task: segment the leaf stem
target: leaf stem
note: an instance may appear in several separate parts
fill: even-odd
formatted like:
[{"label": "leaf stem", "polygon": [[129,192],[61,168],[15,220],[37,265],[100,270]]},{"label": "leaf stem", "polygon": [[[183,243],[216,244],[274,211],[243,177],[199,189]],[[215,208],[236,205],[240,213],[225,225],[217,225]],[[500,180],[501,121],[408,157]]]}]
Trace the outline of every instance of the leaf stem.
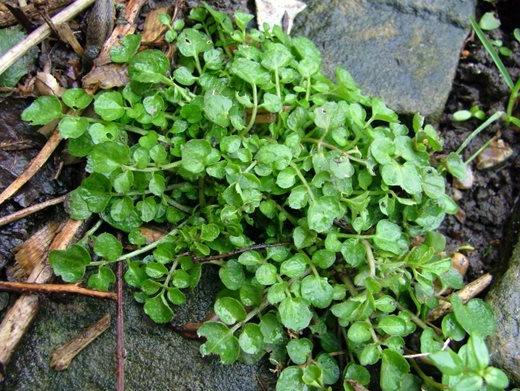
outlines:
[{"label": "leaf stem", "polygon": [[182,160],[179,160],[171,163],[159,166],[148,167],[142,168],[138,168],[133,166],[127,165],[122,165],[122,167],[128,170],[140,172],[154,172],[167,170],[172,169],[177,167],[181,164]]},{"label": "leaf stem", "polygon": [[414,368],[417,373],[421,378],[424,382],[426,384],[436,389],[443,390],[446,388],[444,385],[435,381],[429,376],[426,375],[415,361],[414,359],[408,359],[408,360]]},{"label": "leaf stem", "polygon": [[154,249],[159,245],[169,240],[171,236],[173,236],[178,232],[179,228],[183,226],[187,222],[185,221],[180,224],[165,235],[157,240],[141,248],[128,253],[122,255],[114,261],[100,261],[92,262],[87,266],[96,266],[114,263],[129,259],[147,252]]},{"label": "leaf stem", "polygon": [[168,203],[172,206],[188,214],[190,214],[193,212],[192,208],[190,208],[177,202],[170,197],[166,196],[167,200]]},{"label": "leaf stem", "polygon": [[492,123],[499,119],[504,113],[501,111],[497,111],[483,123],[472,132],[464,141],[457,150],[456,154],[460,155],[467,145],[482,131]]},{"label": "leaf stem", "polygon": [[244,132],[245,133],[249,132],[249,131],[253,126],[255,122],[258,108],[258,93],[256,84],[252,83],[253,95],[253,104],[254,104],[249,122]]},{"label": "leaf stem", "polygon": [[519,78],[511,91],[506,111],[506,122],[508,125],[510,121],[510,117],[512,117],[514,107],[518,98],[520,90],[520,78]]},{"label": "leaf stem", "polygon": [[277,95],[281,100],[281,94],[280,83],[279,79],[278,68],[275,68],[274,72],[275,76],[275,80],[276,90]]},{"label": "leaf stem", "polygon": [[241,327],[255,316],[259,314],[264,309],[268,306],[268,302],[263,302],[256,308],[247,314],[246,318],[242,321],[233,326],[230,330],[233,333]]},{"label": "leaf stem", "polygon": [[292,162],[289,163],[289,164],[295,171],[300,180],[304,186],[306,188],[310,198],[311,198],[312,202],[316,202],[316,199],[314,194],[308,183],[305,178],[302,174],[298,167]]},{"label": "leaf stem", "polygon": [[376,274],[376,262],[370,244],[367,240],[362,240],[362,244],[364,245],[366,251],[368,266],[369,264],[370,276],[375,278]]}]

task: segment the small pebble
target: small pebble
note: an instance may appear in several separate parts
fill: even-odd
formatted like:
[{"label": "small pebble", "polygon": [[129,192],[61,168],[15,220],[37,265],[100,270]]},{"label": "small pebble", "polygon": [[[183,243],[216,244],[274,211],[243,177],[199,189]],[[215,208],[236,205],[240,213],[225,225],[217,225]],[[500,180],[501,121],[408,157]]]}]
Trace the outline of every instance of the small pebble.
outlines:
[{"label": "small pebble", "polygon": [[461,253],[457,252],[454,252],[451,257],[451,261],[452,267],[456,269],[462,276],[465,276],[469,266],[469,261],[467,257]]}]

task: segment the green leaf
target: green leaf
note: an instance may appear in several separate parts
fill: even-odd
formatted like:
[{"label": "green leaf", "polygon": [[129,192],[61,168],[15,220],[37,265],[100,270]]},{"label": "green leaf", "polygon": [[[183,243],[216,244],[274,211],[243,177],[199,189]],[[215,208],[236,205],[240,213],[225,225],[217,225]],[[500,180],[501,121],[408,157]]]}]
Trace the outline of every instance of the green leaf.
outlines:
[{"label": "green leaf", "polygon": [[462,327],[457,321],[453,313],[449,313],[443,318],[442,323],[442,330],[443,334],[446,338],[450,338],[456,341],[462,341],[465,337],[466,333]]},{"label": "green leaf", "polygon": [[505,389],[509,386],[509,381],[505,373],[501,370],[494,367],[490,367],[485,370],[483,377],[487,384],[498,389]]},{"label": "green leaf", "polygon": [[396,224],[384,219],[379,221],[376,227],[376,233],[373,239],[375,245],[381,249],[387,251],[397,254],[401,254],[403,247],[401,243],[402,237],[402,232],[400,227]]},{"label": "green leaf", "polygon": [[280,266],[280,274],[285,275],[290,278],[297,278],[302,277],[305,273],[307,269],[307,258],[303,253],[298,253],[282,263]]},{"label": "green leaf", "polygon": [[182,167],[188,171],[195,174],[200,173],[204,171],[206,159],[211,152],[212,152],[212,148],[208,141],[202,140],[192,139],[185,144],[181,150],[182,160]]},{"label": "green leaf", "polygon": [[345,379],[351,379],[364,386],[367,386],[370,382],[370,374],[368,370],[364,366],[354,363],[349,363],[345,371],[344,375]]},{"label": "green leaf", "polygon": [[77,110],[81,110],[87,108],[93,100],[93,97],[85,92],[85,90],[78,88],[66,89],[61,97],[64,104],[73,109]]},{"label": "green leaf", "polygon": [[329,307],[332,301],[333,297],[333,288],[328,282],[327,278],[313,275],[309,275],[304,278],[301,283],[301,292],[302,298],[309,302],[312,305],[317,308],[325,308]]},{"label": "green leaf", "polygon": [[331,267],[334,263],[336,259],[336,254],[333,252],[325,249],[321,249],[313,253],[312,258],[312,263],[322,269],[327,269]]},{"label": "green leaf", "polygon": [[493,12],[486,12],[481,18],[479,22],[480,27],[484,30],[492,30],[497,29],[501,25],[500,21],[495,15]]},{"label": "green leaf", "polygon": [[[34,45],[31,49],[27,50],[24,55],[5,70],[4,70],[0,76],[0,87],[15,87],[22,77],[31,71],[34,61],[38,55],[38,50]],[[6,55],[6,52],[24,39],[25,35],[21,26],[17,25],[12,27],[4,28],[0,29],[0,56]]]},{"label": "green leaf", "polygon": [[179,35],[177,39],[177,47],[183,56],[190,57],[195,57],[199,55],[199,54],[212,48],[212,42],[210,38],[206,35],[197,30],[189,28],[182,31]]},{"label": "green leaf", "polygon": [[393,336],[405,336],[409,334],[406,323],[403,319],[398,316],[394,315],[386,315],[379,321],[378,326],[381,329],[386,333]]},{"label": "green leaf", "polygon": [[277,267],[271,264],[267,263],[262,265],[256,270],[255,275],[256,278],[259,283],[266,286],[274,284],[277,280]]},{"label": "green leaf", "polygon": [[148,276],[152,278],[157,279],[162,277],[167,274],[168,274],[168,270],[163,264],[155,262],[150,262],[145,265],[145,271]]},{"label": "green leaf", "polygon": [[493,334],[495,330],[495,321],[493,312],[489,305],[484,301],[480,299],[471,299],[465,306],[458,295],[452,295],[450,300],[452,304],[454,313],[457,321],[469,334],[475,333],[485,337]]},{"label": "green leaf", "polygon": [[460,155],[454,152],[451,152],[446,159],[446,166],[450,174],[459,179],[464,180],[467,174],[467,168]]},{"label": "green leaf", "polygon": [[263,350],[264,346],[264,340],[259,325],[251,323],[247,323],[243,328],[241,333],[239,337],[239,344],[241,349],[245,352],[249,354],[258,354]]},{"label": "green leaf", "polygon": [[161,50],[153,49],[148,49],[138,52],[131,60],[128,67],[130,78],[136,81],[146,83],[156,83],[163,82],[167,79],[166,76],[170,69],[170,63],[168,59]]},{"label": "green leaf", "polygon": [[295,331],[299,331],[305,329],[309,324],[312,318],[312,313],[308,305],[300,298],[296,298],[288,297],[282,301],[279,306],[278,309],[280,316],[281,321],[284,326]]},{"label": "green leaf", "polygon": [[167,323],[171,321],[173,317],[173,312],[162,295],[158,295],[151,298],[146,299],[144,305],[144,312],[155,322],[160,324]]},{"label": "green leaf", "polygon": [[232,364],[238,359],[240,352],[239,342],[228,327],[221,323],[217,322],[206,322],[196,331],[199,337],[204,337],[208,340],[200,347],[200,351],[203,356],[211,354],[216,354],[220,356],[221,363],[226,364]]},{"label": "green leaf", "polygon": [[55,274],[61,277],[63,281],[72,283],[79,281],[83,276],[87,266],[92,261],[89,252],[82,246],[75,244],[64,250],[52,250],[49,254],[49,262]]},{"label": "green leaf", "polygon": [[347,336],[349,340],[355,343],[360,343],[365,342],[371,339],[372,337],[370,325],[365,321],[357,321],[352,324],[348,329]]},{"label": "green leaf", "polygon": [[453,113],[453,120],[459,122],[467,121],[468,120],[472,117],[472,113],[470,111],[466,110],[460,110]]},{"label": "green leaf", "polygon": [[292,158],[292,152],[290,148],[284,145],[278,144],[268,144],[261,147],[256,154],[255,159],[260,163],[267,165],[272,166],[278,170],[282,170],[286,168],[289,164]]},{"label": "green leaf", "polygon": [[61,136],[65,139],[74,139],[78,138],[84,134],[89,126],[89,123],[86,118],[81,117],[69,116],[64,116],[58,124],[58,128]]},{"label": "green leaf", "polygon": [[268,111],[274,113],[280,112],[282,109],[282,102],[280,98],[276,95],[269,93],[265,93],[263,97],[264,98],[264,102],[262,103],[262,107],[263,107]]},{"label": "green leaf", "polygon": [[339,379],[340,375],[340,370],[338,365],[335,359],[330,355],[326,353],[322,353],[317,356],[316,361],[321,370],[323,377],[323,383],[326,385],[332,385],[336,383]]},{"label": "green leaf", "polygon": [[409,365],[405,358],[400,354],[390,349],[385,349],[383,353],[381,369],[380,385],[383,391],[398,391],[402,389],[401,384],[405,375],[409,373]]},{"label": "green leaf", "polygon": [[450,349],[446,350],[440,351],[430,354],[428,357],[441,372],[446,375],[458,375],[464,370],[464,366],[462,361],[460,357]]},{"label": "green leaf", "polygon": [[44,125],[62,116],[62,106],[60,101],[54,96],[41,96],[32,102],[30,106],[23,111],[21,116],[22,120],[29,122],[33,125]]},{"label": "green leaf", "polygon": [[94,238],[94,252],[99,256],[104,258],[109,261],[115,261],[122,253],[123,247],[120,241],[116,237],[109,233],[103,233]]},{"label": "green leaf", "polygon": [[94,172],[104,174],[109,174],[111,173],[122,165],[127,164],[130,158],[129,155],[130,152],[128,146],[114,142],[103,142],[105,143],[98,144],[94,146],[90,155],[89,154],[88,167]]},{"label": "green leaf", "polygon": [[108,291],[110,287],[116,280],[116,276],[110,268],[106,266],[100,266],[97,273],[90,276],[87,283],[88,287],[92,289],[103,291]]},{"label": "green leaf", "polygon": [[325,232],[331,228],[334,220],[343,217],[345,211],[343,207],[335,197],[329,196],[322,196],[310,205],[307,212],[307,219],[310,229],[312,229],[319,233]]},{"label": "green leaf", "polygon": [[136,54],[141,42],[141,35],[137,34],[130,34],[123,37],[121,41],[119,46],[113,46],[110,51],[111,61],[115,63],[126,63],[130,61],[132,57]]},{"label": "green leaf", "polygon": [[235,290],[239,289],[242,285],[244,281],[245,277],[244,272],[241,265],[237,261],[231,260],[224,264],[224,266],[219,269],[219,275],[221,280],[226,287],[231,290]]},{"label": "green leaf", "polygon": [[293,363],[300,365],[305,363],[312,351],[313,345],[309,339],[305,338],[298,339],[294,339],[290,340],[286,347],[289,356]]},{"label": "green leaf", "polygon": [[232,106],[232,100],[224,96],[219,94],[214,91],[208,91],[204,96],[204,112],[207,118],[211,121],[220,126],[225,127],[229,126],[229,112]]},{"label": "green leaf", "polygon": [[270,73],[266,70],[257,62],[248,59],[237,57],[239,58],[235,58],[230,68],[230,72],[248,83],[252,85],[263,86],[270,82],[271,78]]},{"label": "green leaf", "polygon": [[216,300],[214,306],[214,310],[219,319],[226,324],[231,325],[237,322],[244,320],[246,316],[246,312],[244,308],[241,303],[237,300],[231,297],[221,297]]},{"label": "green leaf", "polygon": [[315,114],[314,122],[318,127],[327,130],[345,125],[344,124],[346,116],[346,106],[343,101],[339,103],[333,102],[327,102],[324,106],[318,107],[314,109],[314,116]]},{"label": "green leaf", "polygon": [[302,379],[303,373],[302,369],[296,366],[289,366],[284,369],[281,373],[277,381],[276,386],[276,391],[307,391],[308,388]]},{"label": "green leaf", "polygon": [[120,118],[125,114],[125,110],[123,101],[123,97],[120,92],[114,91],[107,91],[101,93],[95,97],[94,104],[94,110],[103,120],[108,121],[114,121]]}]

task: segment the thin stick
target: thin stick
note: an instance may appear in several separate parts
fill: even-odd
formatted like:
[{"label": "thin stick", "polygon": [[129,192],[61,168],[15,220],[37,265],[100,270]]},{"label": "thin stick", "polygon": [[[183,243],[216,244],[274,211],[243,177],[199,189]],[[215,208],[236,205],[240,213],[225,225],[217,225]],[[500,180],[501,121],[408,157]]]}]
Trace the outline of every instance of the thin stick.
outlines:
[{"label": "thin stick", "polygon": [[[17,23],[16,17],[8,10],[6,4],[0,3],[0,28],[9,26]],[[29,4],[26,6],[21,8],[20,11],[24,13],[29,19],[33,19],[40,16],[40,12],[39,7],[35,6],[35,4]],[[50,13],[59,8],[71,2],[70,0],[47,0],[45,6],[46,11]],[[5,9],[1,8],[5,6]]]},{"label": "thin stick", "polygon": [[[0,74],[2,74],[31,48],[41,42],[50,35],[51,29],[47,24],[43,24],[32,32],[24,39],[5,53],[0,59]],[[77,0],[50,19],[54,25],[58,25],[62,23],[66,22],[74,17],[92,4],[96,0]]]},{"label": "thin stick", "polygon": [[93,290],[72,284],[57,284],[18,282],[14,282],[0,281],[0,291],[8,291],[28,293],[64,294],[62,293],[71,294],[76,294],[101,299],[107,299],[116,300],[117,298],[116,294],[112,292],[109,292]]},{"label": "thin stick", "polygon": [[[6,313],[0,325],[0,383],[5,379],[5,369],[20,340],[24,335],[38,311],[39,305],[39,296],[34,294],[23,294]],[[57,250],[66,248],[71,243],[75,236],[81,229],[84,221],[67,220],[48,248]],[[43,257],[41,262],[35,266],[27,281],[37,283],[47,283],[52,277],[52,271],[46,259]]]},{"label": "thin stick", "polygon": [[234,250],[226,253],[205,257],[194,257],[194,261],[197,262],[206,263],[215,260],[223,259],[247,252],[247,251],[264,249],[272,247],[277,247],[285,245],[289,243],[278,243],[274,244],[260,244],[254,245],[247,247]]},{"label": "thin stick", "polygon": [[124,303],[123,290],[123,267],[122,262],[119,262],[117,268],[117,313],[116,336],[116,391],[124,391],[125,387],[124,364],[125,359],[124,350],[124,312],[123,307]]},{"label": "thin stick", "polygon": [[54,370],[59,371],[67,369],[74,358],[86,347],[94,340],[105,331],[107,330],[110,325],[111,318],[110,314],[106,314],[94,324],[83,331],[77,336],[65,344],[58,348],[53,352],[50,365]]},{"label": "thin stick", "polygon": [[22,174],[7,187],[0,195],[0,205],[18,191],[24,184],[28,182],[45,163],[59,144],[61,140],[58,130],[55,130],[46,143],[34,159],[29,164]]},{"label": "thin stick", "polygon": [[26,217],[32,214],[42,210],[48,207],[61,203],[66,199],[66,195],[64,195],[59,197],[48,200],[43,202],[23,209],[6,216],[0,218],[0,226],[6,225]]},{"label": "thin stick", "polygon": [[[463,288],[459,291],[452,294],[457,294],[461,298],[464,303],[474,297],[478,295],[487,288],[490,284],[493,278],[491,274],[488,273],[483,275],[477,279],[468,284]],[[434,321],[438,319],[443,316],[450,311],[452,306],[448,298],[446,301],[442,301],[439,306],[431,312],[428,316],[428,321]]]}]

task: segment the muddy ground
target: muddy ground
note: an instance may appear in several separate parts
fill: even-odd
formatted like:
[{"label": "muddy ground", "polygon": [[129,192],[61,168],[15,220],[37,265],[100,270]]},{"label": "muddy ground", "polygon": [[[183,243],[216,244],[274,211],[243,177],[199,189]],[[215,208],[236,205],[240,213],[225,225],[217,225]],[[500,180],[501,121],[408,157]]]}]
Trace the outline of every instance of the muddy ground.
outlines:
[{"label": "muddy ground", "polygon": [[[474,163],[475,183],[470,190],[462,190],[463,198],[458,202],[465,216],[451,216],[446,219],[442,229],[449,239],[449,248],[454,249],[463,244],[471,244],[476,250],[469,252],[470,265],[469,276],[470,280],[485,272],[499,273],[503,271],[509,258],[515,236],[512,232],[512,215],[520,194],[520,129],[500,123],[495,123],[484,131],[469,145],[464,154],[467,159],[484,143],[499,132],[502,138],[514,151],[512,156],[501,164],[486,170],[477,170]],[[504,111],[509,97],[509,91],[494,63],[476,36],[470,35],[462,52],[455,80],[439,128],[444,139],[446,151],[456,150],[465,139],[482,121],[475,119],[464,122],[454,122],[451,113],[477,105],[489,115],[499,110]],[[520,26],[520,15],[515,8],[515,0],[498,2],[496,9],[502,24],[500,28],[491,32],[490,36],[494,39],[501,39],[505,45],[513,51],[513,56],[501,58],[515,81],[520,77],[520,43],[513,38],[513,28]],[[492,4],[481,2],[477,14],[477,18],[484,12],[493,10]]]}]

